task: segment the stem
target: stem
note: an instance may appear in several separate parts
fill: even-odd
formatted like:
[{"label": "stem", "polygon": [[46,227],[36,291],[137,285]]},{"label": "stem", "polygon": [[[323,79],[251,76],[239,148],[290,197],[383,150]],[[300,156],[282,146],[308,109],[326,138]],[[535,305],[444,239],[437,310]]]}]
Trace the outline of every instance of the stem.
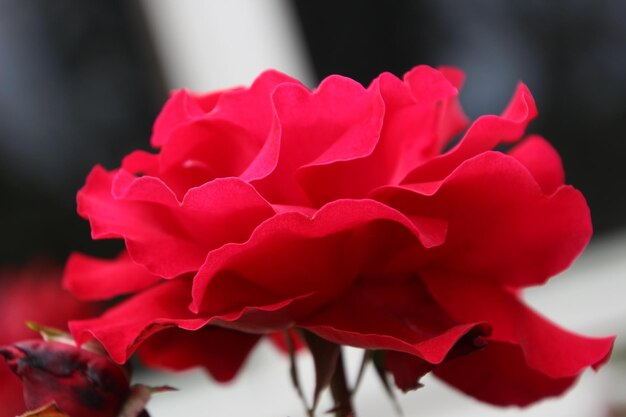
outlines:
[{"label": "stem", "polygon": [[285,331],[284,335],[289,353],[290,361],[290,374],[293,384],[304,407],[308,417],[314,417],[314,413],[313,408],[309,407],[305,396],[300,383],[294,344],[293,340],[289,331]]},{"label": "stem", "polygon": [[336,417],[355,417],[355,415],[351,400],[352,394],[348,386],[345,374],[343,356],[341,350],[336,363],[336,367],[330,383],[330,389],[335,405],[334,412]]}]

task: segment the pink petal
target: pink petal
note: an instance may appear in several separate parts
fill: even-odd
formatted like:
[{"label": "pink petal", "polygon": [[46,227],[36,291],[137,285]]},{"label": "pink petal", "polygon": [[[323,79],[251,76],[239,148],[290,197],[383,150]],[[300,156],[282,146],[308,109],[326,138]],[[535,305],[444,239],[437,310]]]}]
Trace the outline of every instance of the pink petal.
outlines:
[{"label": "pink petal", "polygon": [[174,93],[166,103],[156,120],[153,128],[153,132],[151,140],[151,145],[156,148],[160,147],[167,142],[172,131],[178,127],[201,117],[213,107],[223,92],[219,91],[208,95],[203,99],[190,93],[183,89]]},{"label": "pink petal", "polygon": [[443,181],[437,183],[427,189],[421,184],[379,189],[373,197],[410,216],[417,215],[429,218],[438,217],[448,220],[448,231],[445,245],[430,252],[434,268],[479,279],[497,280],[507,285],[523,286],[543,283],[550,277],[568,267],[585,247],[591,235],[591,225],[588,207],[582,195],[574,188],[563,186],[549,196],[544,193],[526,167],[512,157],[494,152],[487,152],[463,163]]},{"label": "pink petal", "polygon": [[407,175],[403,182],[407,184],[412,183],[439,181],[447,176],[463,162],[483,152],[489,151],[502,142],[508,143],[516,141],[523,135],[527,125],[537,114],[534,101],[529,91],[525,85],[520,83],[511,101],[501,116],[489,115],[480,117],[471,125],[460,143],[447,153],[437,157],[418,167]]},{"label": "pink petal", "polygon": [[207,370],[216,381],[225,382],[232,380],[243,365],[253,347],[254,347],[261,336],[230,330],[215,326],[206,326],[193,332],[176,328],[169,328],[155,334],[145,341],[138,350],[139,357],[144,364],[152,368],[170,371],[179,371],[200,366]]},{"label": "pink petal", "polygon": [[272,95],[280,129],[272,133],[280,136],[280,140],[273,139],[275,149],[266,149],[278,157],[270,174],[253,182],[265,197],[276,204],[308,205],[308,198],[295,180],[295,174],[302,166],[325,164],[333,161],[352,159],[371,153],[378,141],[384,112],[382,100],[376,90],[366,90],[359,84],[347,78],[336,76],[331,76],[323,81],[317,90],[310,92],[306,88],[292,84],[281,84]]},{"label": "pink petal", "polygon": [[[190,93],[183,89],[174,93],[166,103],[154,124],[151,145],[156,148],[163,146],[168,142],[173,131],[178,128],[205,118],[212,113],[221,113],[221,117],[232,118],[239,108],[242,112],[237,115],[237,120],[246,121],[247,116],[258,117],[258,112],[263,110],[262,102],[266,101],[266,108],[269,108],[269,96],[274,87],[283,82],[299,83],[298,81],[274,70],[270,70],[260,74],[250,88],[233,88],[201,95]],[[245,107],[254,106],[253,112]],[[264,126],[258,126],[261,130]]]},{"label": "pink petal", "polygon": [[223,94],[211,112],[181,125],[171,132],[159,155],[159,176],[181,198],[190,187],[198,186],[215,178],[241,176],[255,160],[267,140],[271,126],[275,118],[275,112],[271,99],[272,93],[277,86],[284,84],[299,86],[299,82],[285,75],[275,71],[267,71],[259,76],[250,88],[230,91]]},{"label": "pink petal", "polygon": [[164,282],[144,291],[118,304],[99,318],[69,322],[69,327],[72,334],[77,343],[81,344],[93,338],[97,340],[105,347],[112,359],[119,363],[124,363],[143,340],[161,330],[175,326],[187,330],[197,330],[209,323],[207,318],[194,315],[187,308],[190,298],[191,280],[187,277]]},{"label": "pink petal", "polygon": [[[429,107],[431,112],[435,115],[435,122],[431,128],[435,134],[429,150],[431,155],[437,155],[448,142],[466,126],[468,121],[462,110],[458,97],[458,92],[462,85],[464,78],[463,71],[450,67],[444,67],[437,70],[427,66],[417,66],[404,75],[404,79],[420,107]],[[428,128],[422,125],[422,129]]]},{"label": "pink petal", "polygon": [[526,366],[552,378],[573,377],[579,374],[587,367],[597,368],[607,360],[613,344],[614,337],[600,338],[584,337],[559,328],[524,305],[513,292],[481,280],[468,280],[464,277],[434,274],[429,273],[422,275],[433,296],[454,319],[460,322],[469,322],[484,321],[493,326],[492,340],[519,345],[524,355]]},{"label": "pink petal", "polygon": [[125,250],[115,259],[111,260],[95,258],[79,253],[71,254],[66,264],[63,279],[63,287],[81,300],[102,300],[125,294],[142,290],[156,284],[161,278],[152,274],[144,267],[131,260]]},{"label": "pink petal", "polygon": [[368,91],[377,93],[384,100],[384,118],[382,127],[371,132],[380,134],[375,147],[347,158],[336,158],[323,163],[317,162],[304,166],[297,171],[298,182],[305,191],[315,207],[340,198],[364,198],[371,189],[382,185],[399,182],[407,173],[439,152],[442,142],[448,139],[440,130],[441,124],[454,123],[456,126],[444,126],[456,131],[464,121],[458,119],[458,109],[451,109],[456,114],[450,116],[447,105],[456,100],[457,90],[439,71],[428,67],[418,67],[406,75],[406,83],[391,74],[385,72],[369,86]]},{"label": "pink petal", "polygon": [[257,305],[266,297],[266,304],[314,293],[326,297],[332,297],[348,287],[367,258],[369,245],[378,240],[387,239],[376,230],[368,230],[368,224],[381,222],[395,225],[386,231],[392,236],[397,236],[403,232],[409,235],[416,245],[416,236],[427,246],[442,243],[446,228],[431,228],[428,234],[398,211],[371,200],[338,200],[323,207],[311,218],[302,214],[293,212],[276,215],[260,225],[247,242],[240,244],[229,244],[209,253],[204,265],[196,276],[193,289],[194,301],[191,307],[193,311],[208,311],[218,314],[237,310],[249,305]]},{"label": "pink petal", "polygon": [[[179,278],[167,281],[143,291],[125,300],[109,310],[102,316],[94,319],[71,321],[69,327],[76,342],[82,344],[91,339],[95,339],[101,343],[115,362],[122,363],[126,362],[136,349],[144,343],[149,343],[159,332],[174,328],[192,331],[184,337],[193,338],[192,334],[208,326],[215,324],[237,330],[253,331],[258,334],[273,332],[291,327],[291,323],[284,319],[285,315],[289,315],[290,304],[300,302],[298,298],[278,303],[256,307],[248,305],[240,311],[218,315],[195,315],[187,308],[191,300],[191,276],[184,276]],[[249,346],[259,336],[241,337],[232,335],[228,329],[220,335],[227,335],[223,341],[216,344],[212,349],[221,349],[226,348],[222,343],[231,343],[233,336],[245,341],[242,347]],[[172,358],[152,359],[164,366],[173,366],[177,363],[181,365],[180,351],[173,349]],[[226,367],[233,370],[238,358],[242,360],[243,351],[233,352],[233,361]],[[197,336],[204,341],[212,331],[206,330],[207,334]],[[159,338],[155,343],[160,344],[163,340]],[[200,366],[203,360],[196,358]],[[191,347],[180,347],[180,349],[191,349]]]},{"label": "pink petal", "polygon": [[93,239],[119,237],[125,238],[131,258],[147,267],[155,275],[170,277],[199,269],[209,251],[226,243],[246,240],[257,224],[271,216],[274,212],[267,202],[249,185],[235,178],[218,179],[202,186],[190,189],[180,204],[170,189],[158,179],[153,177],[136,178],[123,171],[109,173],[97,166],[88,177],[86,185],[78,194],[78,212],[90,221]]},{"label": "pink petal", "polygon": [[514,157],[524,165],[532,174],[541,187],[544,193],[551,194],[555,192],[565,182],[565,175],[560,157],[555,149],[544,139],[537,135],[532,135],[509,151],[509,154]]},{"label": "pink petal", "polygon": [[[454,96],[442,102],[441,114],[438,131],[439,138],[439,146],[437,150],[439,152],[458,134],[468,125],[468,120],[463,111],[458,96]],[[449,67],[439,67],[438,70],[445,76],[447,80],[459,90],[461,89],[465,77],[463,72],[455,68]]]}]

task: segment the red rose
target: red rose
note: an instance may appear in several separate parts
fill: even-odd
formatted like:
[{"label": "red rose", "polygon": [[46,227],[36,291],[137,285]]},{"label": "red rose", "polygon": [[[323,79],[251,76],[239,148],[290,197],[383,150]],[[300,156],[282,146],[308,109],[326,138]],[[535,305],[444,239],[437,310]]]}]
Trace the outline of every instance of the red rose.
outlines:
[{"label": "red rose", "polygon": [[[150,363],[176,368],[202,364],[220,380],[232,377],[260,335],[298,326],[335,343],[387,351],[387,367],[401,388],[412,388],[423,373],[434,368],[437,376],[479,399],[498,404],[525,404],[563,391],[588,366],[597,367],[607,359],[613,338],[593,339],[567,333],[534,313],[519,298],[520,289],[542,283],[571,264],[590,239],[591,225],[587,206],[580,192],[563,184],[564,176],[558,154],[538,135],[523,139],[525,128],[537,111],[528,89],[521,83],[503,115],[482,116],[470,125],[460,142],[448,151],[451,139],[467,125],[456,95],[464,77],[457,69],[438,69],[415,67],[401,80],[385,72],[366,88],[347,78],[331,75],[314,92],[275,70],[263,73],[251,86],[198,96],[180,90],[169,100],[155,124],[151,143],[159,153],[135,152],[125,158],[121,168],[111,171],[96,166],[78,196],[78,212],[90,221],[93,238],[124,238],[128,254],[110,264],[77,255],[68,263],[65,285],[84,298],[103,298],[125,293],[137,293],[99,318],[70,324],[77,341],[96,337],[120,363],[139,347]],[[502,145],[516,144],[508,154],[492,150]]]},{"label": "red rose", "polygon": [[[65,328],[68,320],[85,317],[96,314],[96,310],[91,306],[79,302],[73,297],[62,289],[60,283],[61,269],[41,264],[19,269],[3,269],[0,273],[0,346],[33,337],[34,333],[26,327],[25,323],[30,320],[59,328]],[[0,417],[13,417],[25,411],[26,407],[22,397],[22,385],[17,377],[16,378],[2,359],[0,361]]]}]

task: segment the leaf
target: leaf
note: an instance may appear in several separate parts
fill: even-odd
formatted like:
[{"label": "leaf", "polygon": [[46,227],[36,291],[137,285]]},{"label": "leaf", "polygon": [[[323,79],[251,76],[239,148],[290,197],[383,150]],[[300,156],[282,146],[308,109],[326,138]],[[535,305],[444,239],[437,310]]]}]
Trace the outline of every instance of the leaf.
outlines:
[{"label": "leaf", "polygon": [[[70,333],[63,330],[52,327],[45,326],[35,322],[27,321],[26,326],[30,329],[39,333],[44,341],[53,341],[67,344],[73,346],[77,346],[77,345]],[[81,345],[81,348],[89,351],[103,355],[108,356],[103,346],[94,339],[93,339]]]},{"label": "leaf", "polygon": [[29,411],[17,417],[70,417],[69,415],[60,410],[57,406],[55,402],[52,402],[37,409]]},{"label": "leaf", "polygon": [[39,333],[44,341],[55,341],[64,343],[72,345],[76,345],[73,339],[69,333],[65,331],[56,328],[45,326],[35,322],[27,321],[26,326],[30,329]]},{"label": "leaf", "polygon": [[313,400],[312,411],[316,409],[321,392],[328,387],[335,372],[341,350],[339,345],[330,342],[308,331],[303,331],[302,335],[313,357],[316,376],[316,380]]},{"label": "leaf", "polygon": [[373,356],[372,357],[373,363],[378,375],[387,395],[391,402],[397,414],[402,415],[403,413],[388,378],[385,367],[385,351],[378,350],[373,352]]}]

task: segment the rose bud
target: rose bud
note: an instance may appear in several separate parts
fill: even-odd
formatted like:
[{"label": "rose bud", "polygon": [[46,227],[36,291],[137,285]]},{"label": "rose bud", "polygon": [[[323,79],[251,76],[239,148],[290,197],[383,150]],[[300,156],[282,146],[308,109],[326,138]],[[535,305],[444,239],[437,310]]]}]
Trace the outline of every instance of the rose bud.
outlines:
[{"label": "rose bud", "polygon": [[0,347],[0,355],[4,356],[13,372],[22,380],[25,403],[30,410],[55,402],[60,410],[72,417],[117,417],[130,393],[128,372],[104,355],[68,344],[54,341],[34,340],[25,340],[9,346]]}]

